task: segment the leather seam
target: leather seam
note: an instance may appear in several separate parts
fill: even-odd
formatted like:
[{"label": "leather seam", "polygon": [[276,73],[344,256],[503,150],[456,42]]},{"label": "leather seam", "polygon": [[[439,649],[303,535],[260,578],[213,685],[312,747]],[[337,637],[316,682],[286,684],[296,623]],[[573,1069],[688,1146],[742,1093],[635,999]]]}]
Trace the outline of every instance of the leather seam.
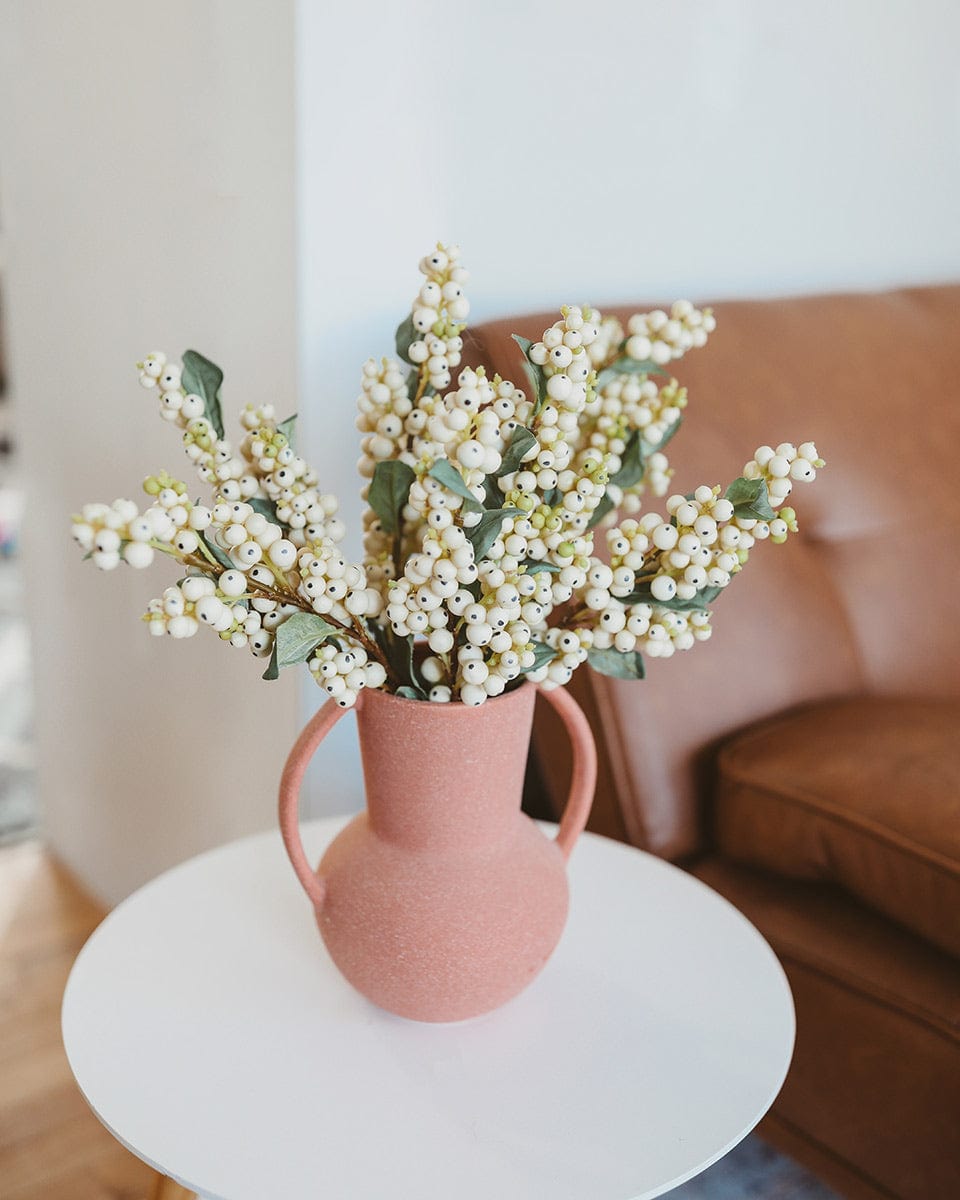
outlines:
[{"label": "leather seam", "polygon": [[[618,778],[633,778],[633,772],[629,769],[623,725],[619,718],[619,711],[611,702],[604,685],[590,677],[589,683],[602,725],[608,732],[606,747],[615,783]],[[632,844],[642,849],[649,849],[651,842],[649,831],[629,800],[625,803],[619,786],[617,786],[617,803]],[[613,738],[608,737],[612,730]]]},{"label": "leather seam", "polygon": [[941,860],[934,852],[901,834],[891,831],[868,819],[853,816],[847,811],[813,797],[794,788],[775,788],[771,785],[747,778],[728,767],[720,779],[721,789],[725,782],[732,782],[744,787],[751,788],[773,798],[780,799],[813,814],[831,818],[839,824],[863,834],[887,847],[903,851],[927,866],[947,875],[954,881],[960,881],[960,867],[949,860]]},{"label": "leather seam", "polygon": [[943,1020],[928,1010],[896,999],[890,994],[882,995],[869,988],[865,981],[839,974],[833,966],[827,967],[803,957],[790,947],[777,948],[777,953],[781,960],[803,970],[807,970],[830,983],[837,985],[849,993],[876,1005],[897,1016],[902,1017],[922,1026],[954,1047],[960,1046],[960,1031],[955,1024],[946,1025]]},{"label": "leather seam", "polygon": [[[719,761],[725,761],[736,758],[743,749],[768,738],[770,733],[795,724],[800,719],[815,712],[821,715],[828,714],[832,710],[850,708],[855,701],[868,706],[878,698],[874,695],[864,692],[850,692],[840,695],[833,695],[809,701],[759,720],[737,734],[735,730],[733,736],[720,748]],[[912,700],[915,706],[938,709],[938,705],[906,695],[905,700]]]},{"label": "leather seam", "polygon": [[898,1194],[891,1191],[849,1160],[815,1137],[809,1134],[800,1126],[774,1108],[769,1115],[774,1123],[779,1123],[800,1140],[809,1144],[826,1157],[873,1189],[880,1195],[887,1197],[891,1200],[903,1200]]}]

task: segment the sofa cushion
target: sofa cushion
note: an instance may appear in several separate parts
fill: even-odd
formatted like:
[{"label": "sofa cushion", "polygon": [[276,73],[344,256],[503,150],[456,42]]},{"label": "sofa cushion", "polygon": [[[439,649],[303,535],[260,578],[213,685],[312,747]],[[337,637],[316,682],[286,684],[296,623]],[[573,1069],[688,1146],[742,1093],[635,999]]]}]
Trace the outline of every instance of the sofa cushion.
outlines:
[{"label": "sofa cushion", "polygon": [[826,702],[778,716],[733,738],[720,750],[714,822],[717,846],[728,858],[800,879],[833,881],[868,904],[954,954],[960,956],[960,702],[858,697]]}]

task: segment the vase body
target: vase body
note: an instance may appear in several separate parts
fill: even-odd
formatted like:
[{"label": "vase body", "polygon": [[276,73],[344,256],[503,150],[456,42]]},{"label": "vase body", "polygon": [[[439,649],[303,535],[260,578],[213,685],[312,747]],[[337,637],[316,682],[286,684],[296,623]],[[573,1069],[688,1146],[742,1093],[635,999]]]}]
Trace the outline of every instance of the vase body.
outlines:
[{"label": "vase body", "polygon": [[[478,707],[413,701],[380,691],[361,692],[357,713],[367,806],[332,842],[317,869],[314,902],[318,927],[332,959],[349,982],[377,1005],[402,1016],[423,1021],[455,1021],[485,1013],[515,996],[540,972],[560,938],[569,908],[565,858],[579,830],[570,824],[562,841],[547,836],[519,809],[537,689],[529,684]],[[581,812],[568,815],[582,829],[590,798]]]}]

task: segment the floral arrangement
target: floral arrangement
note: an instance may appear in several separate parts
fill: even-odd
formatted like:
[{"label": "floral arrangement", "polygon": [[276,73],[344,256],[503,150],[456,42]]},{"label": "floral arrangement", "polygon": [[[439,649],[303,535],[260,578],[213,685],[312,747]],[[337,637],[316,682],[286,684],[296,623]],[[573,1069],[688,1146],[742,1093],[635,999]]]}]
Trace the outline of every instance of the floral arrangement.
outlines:
[{"label": "floral arrangement", "polygon": [[[363,562],[350,563],[340,549],[345,533],[335,496],[320,491],[317,472],[296,452],[295,416],[278,422],[273,405],[247,406],[239,416],[243,434],[236,447],[225,438],[220,399],[223,371],[201,355],[188,350],[179,365],[154,352],[138,364],[141,384],[159,396],[160,416],[180,429],[187,456],[212,492],[210,506],[191,500],[188,484],[163,472],[144,480],[147,508],[128,500],[88,505],[74,519],[73,536],[99,568],[148,567],[158,552],[175,560],[180,578],[149,604],[144,619],[151,634],[187,638],[206,624],[226,643],[270,660],[263,678],[274,679],[281,668],[305,661],[318,682],[341,707],[351,707],[363,687],[384,688],[406,698],[478,705],[529,679],[546,687],[563,686],[583,661],[607,675],[642,678],[643,656],[668,657],[711,637],[711,604],[743,568],[756,541],[782,542],[797,528],[795,511],[784,504],[795,482],[812,481],[823,464],[813,443],[761,446],[726,490],[708,484],[665,500],[666,515],[641,509],[646,495],[666,496],[672,473],[664,450],[682,423],[688,394],[665,369],[706,342],[715,327],[713,314],[687,303],[631,317],[627,327],[589,307],[568,306],[535,344],[516,336],[525,358],[526,390],[479,367],[460,367],[468,306],[458,248],[440,245],[419,263],[425,279],[396,335],[396,358],[371,359],[363,366],[358,420],[365,502]],[[595,554],[597,531],[605,538],[606,556]]]}]

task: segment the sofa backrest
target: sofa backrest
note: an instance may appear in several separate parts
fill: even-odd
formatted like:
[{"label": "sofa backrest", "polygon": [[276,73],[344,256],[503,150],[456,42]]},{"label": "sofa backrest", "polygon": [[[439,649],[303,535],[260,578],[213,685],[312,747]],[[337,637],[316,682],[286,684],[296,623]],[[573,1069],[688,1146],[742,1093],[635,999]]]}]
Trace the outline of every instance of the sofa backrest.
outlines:
[{"label": "sofa backrest", "polygon": [[[591,714],[605,764],[603,787],[613,790],[628,840],[672,859],[690,855],[702,846],[702,810],[711,746],[769,713],[830,696],[856,693],[958,695],[960,687],[960,285],[875,293],[714,304],[718,325],[707,346],[676,363],[676,375],[690,391],[685,423],[666,453],[676,471],[671,490],[686,493],[698,485],[730,482],[761,443],[814,441],[827,464],[815,483],[794,489],[800,529],[784,546],[758,544],[745,571],[715,603],[712,639],[670,659],[649,661],[645,682],[616,681],[581,668],[574,686]],[[522,359],[510,333],[537,338],[556,316],[543,313],[476,326],[468,345],[468,357],[523,386]],[[623,318],[650,305],[610,308]]]}]

